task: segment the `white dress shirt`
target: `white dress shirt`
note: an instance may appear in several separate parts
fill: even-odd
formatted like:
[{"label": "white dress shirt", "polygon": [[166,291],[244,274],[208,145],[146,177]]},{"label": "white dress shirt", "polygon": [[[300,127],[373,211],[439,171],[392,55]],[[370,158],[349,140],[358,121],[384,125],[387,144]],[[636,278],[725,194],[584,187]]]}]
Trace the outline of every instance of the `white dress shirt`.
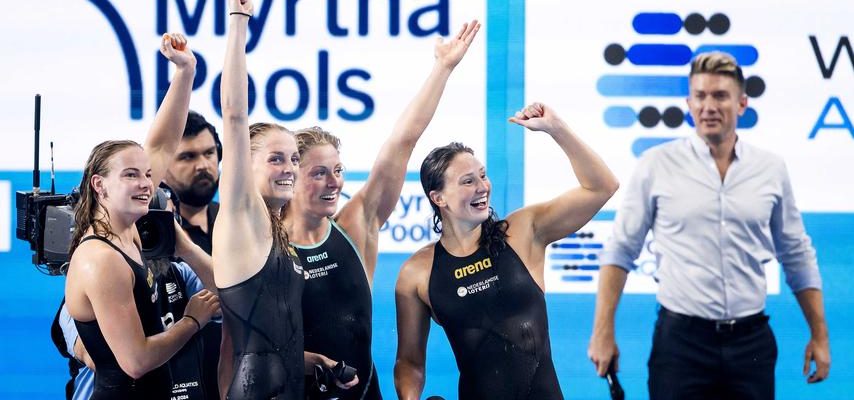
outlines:
[{"label": "white dress shirt", "polygon": [[644,153],[626,189],[623,203],[616,215],[613,237],[606,244],[601,257],[601,265],[613,264],[628,270],[633,269],[649,229],[653,231],[658,268],[656,275],[659,285],[657,299],[662,306],[675,312],[716,320],[742,317],[760,312],[765,308],[766,289],[765,265],[775,257],[782,266],[788,286],[795,292],[808,288],[822,288],[814,251],[795,203],[786,167],[780,157],[738,140],[735,145],[735,158],[722,181],[708,145],[696,135],[657,146]]}]

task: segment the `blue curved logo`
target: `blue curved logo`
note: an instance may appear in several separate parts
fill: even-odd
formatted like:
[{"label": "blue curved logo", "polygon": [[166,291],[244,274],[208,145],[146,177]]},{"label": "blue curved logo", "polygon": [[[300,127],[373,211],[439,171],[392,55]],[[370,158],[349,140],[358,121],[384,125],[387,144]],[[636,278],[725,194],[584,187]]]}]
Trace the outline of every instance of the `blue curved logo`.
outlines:
[{"label": "blue curved logo", "polygon": [[113,5],[108,0],[89,0],[104,16],[112,27],[121,47],[124,56],[126,68],[128,76],[129,90],[130,117],[135,120],[139,120],[143,118],[143,89],[141,69],[135,46],[129,30],[127,26]]}]

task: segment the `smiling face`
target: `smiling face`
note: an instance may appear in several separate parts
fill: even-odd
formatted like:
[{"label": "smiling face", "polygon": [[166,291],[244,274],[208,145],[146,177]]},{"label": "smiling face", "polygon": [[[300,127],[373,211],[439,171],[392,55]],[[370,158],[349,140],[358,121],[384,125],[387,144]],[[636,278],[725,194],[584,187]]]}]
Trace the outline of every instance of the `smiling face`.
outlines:
[{"label": "smiling face", "polygon": [[326,143],[313,146],[303,151],[301,158],[299,176],[294,205],[297,212],[319,218],[324,218],[334,215],[337,210],[338,202],[344,182],[343,175],[343,166],[340,159],[338,150],[331,144]]},{"label": "smiling face", "polygon": [[294,197],[294,184],[299,166],[300,158],[294,138],[291,134],[281,129],[273,127],[253,136],[252,168],[253,172],[253,179],[256,187],[270,208],[277,209],[287,204]]},{"label": "smiling face", "polygon": [[107,163],[106,173],[93,175],[90,182],[94,191],[97,193],[98,201],[102,208],[108,212],[111,218],[121,218],[132,222],[146,214],[153,189],[150,164],[149,160],[143,149],[137,146],[129,146],[113,154]]},{"label": "smiling face", "polygon": [[439,190],[431,190],[428,194],[431,200],[440,210],[443,222],[458,225],[462,224],[473,226],[481,224],[489,218],[489,196],[491,192],[491,184],[486,175],[485,168],[481,162],[471,154],[467,152],[459,152],[453,156],[443,174],[443,184]]},{"label": "smiling face", "polygon": [[690,77],[690,90],[687,103],[695,124],[697,134],[708,143],[713,144],[721,143],[734,137],[738,119],[744,112],[747,106],[747,97],[742,91],[735,79],[727,75],[710,73],[698,73]]}]

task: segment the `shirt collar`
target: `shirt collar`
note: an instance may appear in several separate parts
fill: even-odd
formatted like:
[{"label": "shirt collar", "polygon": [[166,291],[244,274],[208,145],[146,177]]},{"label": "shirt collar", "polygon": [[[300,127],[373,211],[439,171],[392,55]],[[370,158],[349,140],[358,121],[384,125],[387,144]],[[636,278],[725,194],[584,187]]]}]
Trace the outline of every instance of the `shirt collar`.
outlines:
[{"label": "shirt collar", "polygon": [[[695,133],[689,136],[689,142],[695,153],[702,156],[707,156],[711,158],[710,149],[707,143]],[[736,140],[734,148],[735,156],[736,159],[740,159],[744,156],[745,148],[743,141],[736,134]]]}]

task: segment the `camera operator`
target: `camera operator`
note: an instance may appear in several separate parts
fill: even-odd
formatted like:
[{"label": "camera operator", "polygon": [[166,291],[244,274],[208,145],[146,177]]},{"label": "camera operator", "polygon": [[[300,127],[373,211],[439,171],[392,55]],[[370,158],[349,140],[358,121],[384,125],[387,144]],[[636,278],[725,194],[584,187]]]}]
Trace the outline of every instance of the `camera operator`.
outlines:
[{"label": "camera operator", "polygon": [[[222,152],[221,143],[216,128],[197,112],[189,111],[182,137],[174,157],[165,174],[164,181],[177,196],[176,213],[180,215],[181,227],[188,235],[190,239],[208,254],[212,252],[211,235],[219,208],[219,203],[212,201],[218,189],[219,179],[219,170],[218,166]],[[217,372],[222,334],[222,324],[207,324],[193,340],[197,342],[198,351],[201,355],[200,366],[200,384],[204,386],[204,397],[190,397],[190,399],[219,399],[217,380]],[[210,286],[205,281],[205,288],[212,290],[216,290],[211,280]],[[178,384],[176,380],[173,371],[173,383]]]},{"label": "camera operator", "polygon": [[169,166],[164,177],[164,182],[177,194],[180,204],[177,210],[182,218],[181,226],[189,235],[193,242],[200,246],[206,253],[211,254],[211,233],[219,208],[219,203],[212,201],[218,189],[219,179],[218,163],[221,158],[221,143],[216,129],[201,115],[193,111],[189,111],[182,137],[173,160]]}]

